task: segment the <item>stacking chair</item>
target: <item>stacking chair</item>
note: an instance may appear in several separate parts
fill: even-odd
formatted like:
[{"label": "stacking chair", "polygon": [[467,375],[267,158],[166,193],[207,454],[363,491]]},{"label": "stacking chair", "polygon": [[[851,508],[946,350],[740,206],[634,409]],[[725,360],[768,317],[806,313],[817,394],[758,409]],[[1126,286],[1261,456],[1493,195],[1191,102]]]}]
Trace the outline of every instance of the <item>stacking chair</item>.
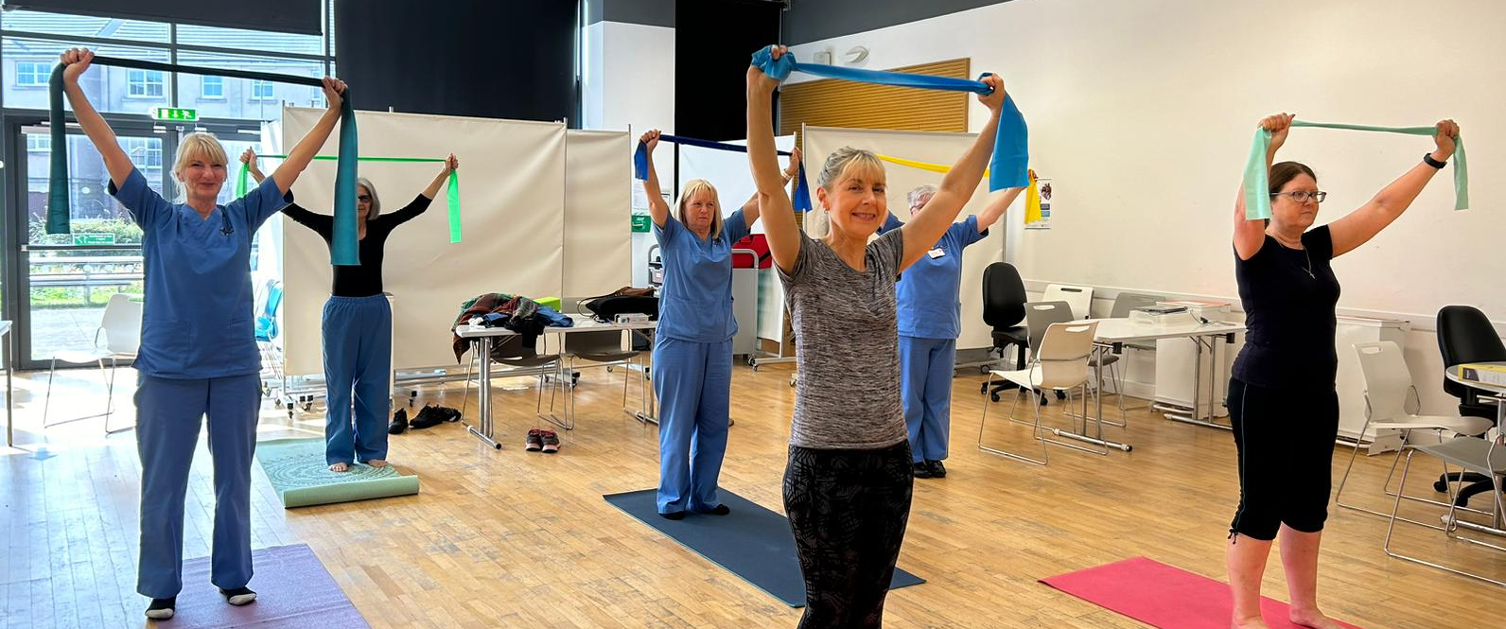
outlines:
[{"label": "stacking chair", "polygon": [[[1366,419],[1361,431],[1362,437],[1373,427],[1376,431],[1395,430],[1401,431],[1404,445],[1440,444],[1457,437],[1484,434],[1490,427],[1491,421],[1475,417],[1421,416],[1407,409],[1409,402],[1416,408],[1421,404],[1400,347],[1391,341],[1354,344],[1365,387]],[[1335,496],[1338,506],[1386,518],[1386,513],[1342,502],[1342,494],[1360,448],[1356,443]],[[1391,496],[1389,484],[1403,453],[1399,450],[1394,458],[1383,486],[1386,496]],[[1450,505],[1430,499],[1405,497],[1409,499],[1445,507]],[[1428,438],[1414,437],[1414,431],[1432,431]],[[1410,520],[1404,521],[1442,530],[1438,526]]]},{"label": "stacking chair", "polygon": [[[1102,358],[1102,366],[1109,369],[1111,380],[1114,384],[1116,404],[1120,414],[1120,422],[1104,422],[1119,427],[1127,427],[1127,411],[1132,409],[1125,404],[1124,395],[1125,378],[1128,367],[1121,369],[1119,364],[1121,356],[1113,354],[1106,348],[1099,348]],[[1131,312],[1137,309],[1156,305],[1165,298],[1157,295],[1123,292],[1117,295],[1111,309],[1110,318],[1128,318]],[[1125,348],[1140,351],[1156,351],[1155,344],[1144,344],[1133,343],[1124,345]],[[1101,373],[1096,375],[1100,388],[1103,381]],[[1093,362],[1095,368],[1099,365],[1096,359]],[[1149,408],[1147,406],[1140,406],[1133,409]]]},{"label": "stacking chair", "polygon": [[[1391,545],[1396,521],[1406,521],[1397,515],[1412,457],[1419,452],[1442,460],[1446,474],[1450,464],[1457,466],[1463,471],[1487,477],[1491,483],[1494,521],[1499,522],[1499,515],[1506,512],[1502,497],[1503,480],[1506,476],[1506,433],[1496,430],[1489,439],[1462,437],[1438,444],[1422,445],[1410,444],[1406,446],[1406,460],[1394,499],[1383,549],[1388,556],[1420,564],[1505,587],[1505,581],[1393,551]],[[1462,524],[1457,518],[1459,507],[1454,497],[1460,490],[1451,485],[1448,513],[1443,518],[1444,526],[1440,527],[1448,539],[1462,541],[1506,552],[1506,547],[1457,534]],[[1500,399],[1498,403],[1506,403],[1506,399]]]},{"label": "stacking chair", "polygon": [[[52,357],[44,403],[43,427],[100,417],[104,417],[104,428],[106,435],[131,429],[132,426],[111,430],[108,421],[113,413],[113,387],[117,368],[122,361],[129,365],[134,360],[139,350],[142,321],[142,303],[131,301],[129,294],[116,293],[111,295],[106,305],[91,346],[85,349],[58,350]],[[107,393],[106,408],[104,412],[60,421],[48,424],[47,418],[50,407],[50,396],[56,367],[59,362],[76,365],[97,364],[105,381]]]},{"label": "stacking chair", "polygon": [[[1044,330],[1033,359],[1027,369],[1010,371],[992,370],[988,380],[999,378],[1013,383],[1020,388],[1029,391],[1032,397],[1038,396],[1040,391],[1051,390],[1066,392],[1081,389],[1085,415],[1089,373],[1088,358],[1092,352],[1097,322],[1052,323]],[[985,403],[978,439],[978,448],[985,452],[1043,466],[1048,463],[1047,442],[1090,452],[1094,450],[1046,438],[1043,434],[1039,404],[1030,405],[1035,409],[1032,437],[1040,442],[1041,450],[1039,459],[983,444],[983,439],[989,403]],[[1009,417],[1014,422],[1014,410],[1013,406]]]},{"label": "stacking chair", "polygon": [[[480,359],[493,360],[500,364],[518,369],[537,370],[537,382],[536,417],[553,422],[557,420],[544,414],[542,406],[542,392],[546,382],[551,383],[551,414],[558,388],[561,384],[561,356],[557,354],[538,354],[535,347],[523,345],[521,336],[511,335],[495,339],[498,349],[493,352],[493,356],[482,357],[473,344],[470,352],[471,358],[467,370],[465,391],[463,397],[461,410],[462,418],[467,408],[472,377]],[[491,386],[490,382],[477,383],[478,386]],[[494,377],[507,374],[494,374]]]},{"label": "stacking chair", "polygon": [[[618,366],[624,367],[622,407],[624,412],[635,417],[647,417],[647,380],[639,362],[642,352],[622,349],[622,331],[613,329],[598,331],[561,333],[563,347],[561,353],[565,361],[562,374],[571,378],[573,384],[577,368],[604,368],[609,371]],[[565,420],[553,416],[553,403],[550,414],[544,418],[568,430],[573,430],[575,414],[574,386],[570,386],[565,397]],[[637,415],[627,410],[628,386],[635,370],[638,375],[641,407]],[[588,365],[580,365],[577,360],[589,361]]]},{"label": "stacking chair", "polygon": [[[1441,308],[1436,317],[1437,338],[1443,365],[1448,369],[1464,363],[1506,361],[1506,347],[1486,314],[1474,307],[1462,305],[1452,305]],[[1442,385],[1445,392],[1459,399],[1458,412],[1464,416],[1482,417],[1494,421],[1498,411],[1488,398],[1482,398],[1477,390],[1444,378]],[[1491,491],[1491,479],[1466,471],[1441,477],[1435,482],[1434,487],[1437,492],[1447,491],[1449,482],[1468,484],[1455,495],[1459,505],[1464,507],[1473,495]]]}]

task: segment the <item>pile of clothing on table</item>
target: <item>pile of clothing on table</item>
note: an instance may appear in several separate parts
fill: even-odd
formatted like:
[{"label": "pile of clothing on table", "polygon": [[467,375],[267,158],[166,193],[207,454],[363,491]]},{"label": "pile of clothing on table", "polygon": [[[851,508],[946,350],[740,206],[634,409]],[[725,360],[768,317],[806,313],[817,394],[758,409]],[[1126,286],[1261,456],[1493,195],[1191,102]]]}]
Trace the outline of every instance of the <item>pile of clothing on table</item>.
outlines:
[{"label": "pile of clothing on table", "polygon": [[[493,361],[507,358],[528,357],[534,356],[537,338],[548,327],[573,327],[573,320],[552,307],[522,296],[503,293],[485,293],[465,302],[450,329],[454,329],[475,319],[481,319],[485,327],[504,327],[518,334],[493,345],[491,354]],[[470,347],[470,341],[455,334],[452,339],[452,347],[458,363]]]}]

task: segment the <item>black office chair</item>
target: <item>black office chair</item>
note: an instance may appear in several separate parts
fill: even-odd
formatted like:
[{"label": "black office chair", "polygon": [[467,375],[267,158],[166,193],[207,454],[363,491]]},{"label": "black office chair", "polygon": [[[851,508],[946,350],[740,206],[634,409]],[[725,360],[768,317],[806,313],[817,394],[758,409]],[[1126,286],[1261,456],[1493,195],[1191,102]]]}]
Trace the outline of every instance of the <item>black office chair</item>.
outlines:
[{"label": "black office chair", "polygon": [[[1479,362],[1506,361],[1506,349],[1487,316],[1481,310],[1468,306],[1451,305],[1440,309],[1436,321],[1437,336],[1443,364],[1448,368],[1461,364]],[[1460,399],[1459,409],[1460,415],[1487,418],[1493,421],[1498,417],[1496,407],[1479,399],[1477,390],[1445,379],[1443,385],[1445,392]],[[1492,491],[1493,486],[1490,478],[1481,474],[1457,472],[1441,476],[1434,484],[1435,491],[1447,492],[1449,482],[1470,483],[1459,491],[1456,501],[1456,506],[1466,506],[1468,499],[1475,495]]]},{"label": "black office chair", "polygon": [[[983,277],[982,289],[984,322],[992,327],[992,346],[1002,353],[1011,345],[1017,348],[1016,369],[1024,369],[1026,365],[1026,351],[1029,346],[1029,332],[1023,323],[1026,315],[1025,306],[1027,298],[1023,281],[1015,267],[1005,262],[995,262],[986,267]],[[994,401],[998,401],[1000,391],[1015,386],[1005,381],[996,383],[991,393],[987,382],[981,384],[980,393],[991,394]]]}]

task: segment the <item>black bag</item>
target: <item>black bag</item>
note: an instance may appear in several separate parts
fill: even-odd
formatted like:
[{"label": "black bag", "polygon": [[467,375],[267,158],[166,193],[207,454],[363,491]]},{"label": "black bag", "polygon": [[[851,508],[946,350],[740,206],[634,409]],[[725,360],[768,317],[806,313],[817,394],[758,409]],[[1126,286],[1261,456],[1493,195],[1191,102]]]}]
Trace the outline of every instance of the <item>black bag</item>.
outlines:
[{"label": "black bag", "polygon": [[651,320],[657,320],[659,299],[655,297],[632,295],[606,295],[582,301],[580,307],[589,310],[597,319],[607,322],[613,322],[618,314],[647,314]]}]

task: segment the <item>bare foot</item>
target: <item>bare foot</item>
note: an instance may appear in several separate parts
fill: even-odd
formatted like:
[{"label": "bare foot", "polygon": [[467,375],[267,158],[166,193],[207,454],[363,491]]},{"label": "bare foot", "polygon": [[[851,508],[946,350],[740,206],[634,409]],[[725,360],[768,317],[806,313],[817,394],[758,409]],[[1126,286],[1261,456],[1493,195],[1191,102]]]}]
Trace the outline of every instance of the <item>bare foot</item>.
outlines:
[{"label": "bare foot", "polygon": [[341,462],[343,463],[336,463],[329,465],[329,470],[333,472],[342,473],[348,471],[348,464]]},{"label": "bare foot", "polygon": [[388,463],[384,460],[378,459],[372,459],[365,462],[365,463],[370,466],[374,468],[379,468],[386,467]]},{"label": "bare foot", "polygon": [[1315,608],[1303,610],[1292,607],[1289,612],[1289,619],[1293,624],[1314,629],[1342,629],[1341,625],[1325,616],[1322,612]]},{"label": "bare foot", "polygon": [[1242,619],[1237,618],[1232,621],[1231,626],[1232,629],[1268,629],[1268,626],[1259,615],[1254,617]]}]

